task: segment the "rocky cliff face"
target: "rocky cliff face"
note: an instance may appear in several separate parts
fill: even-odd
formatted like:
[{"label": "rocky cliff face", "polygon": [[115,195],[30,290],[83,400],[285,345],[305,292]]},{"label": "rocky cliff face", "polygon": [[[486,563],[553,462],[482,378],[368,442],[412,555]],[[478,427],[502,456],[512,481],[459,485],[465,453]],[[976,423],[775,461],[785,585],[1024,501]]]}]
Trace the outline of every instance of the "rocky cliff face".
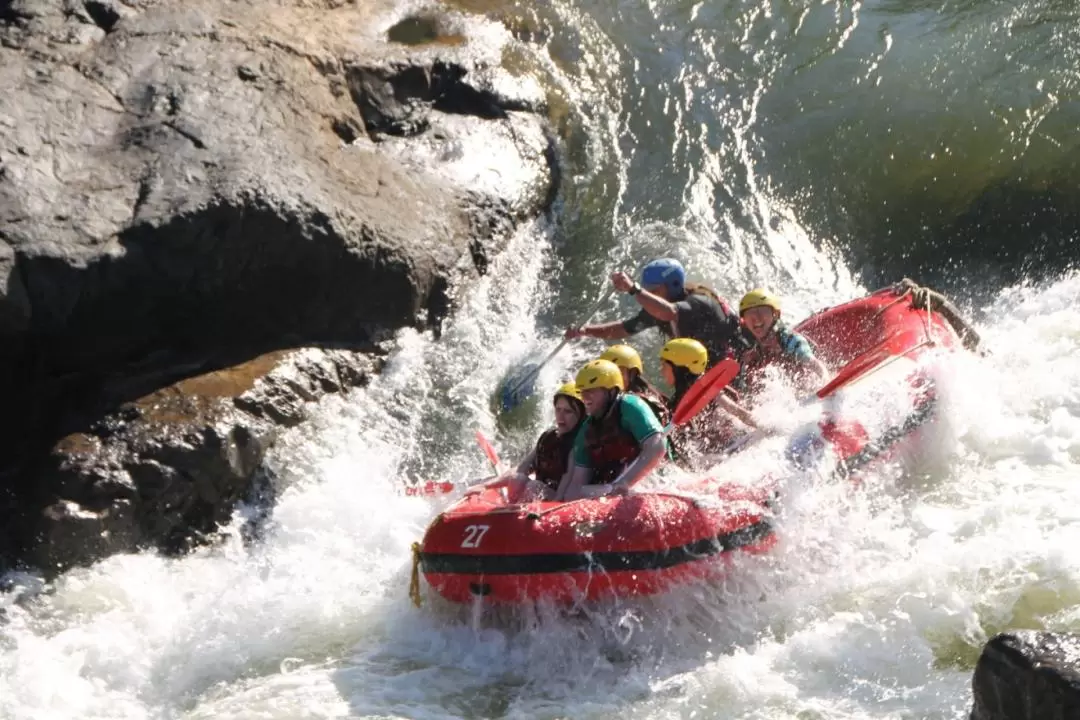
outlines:
[{"label": "rocky cliff face", "polygon": [[[190,391],[179,379],[240,364],[277,349],[331,345],[343,352],[372,351],[391,331],[406,325],[434,328],[452,308],[455,290],[483,271],[515,224],[546,211],[558,182],[542,89],[500,68],[502,29],[481,19],[434,13],[402,18],[380,1],[0,0],[0,294],[0,390],[4,398],[0,525],[13,530],[0,543],[0,555],[63,565],[142,545],[178,546],[188,527],[207,531],[248,487],[270,435],[264,429],[222,430],[220,407],[234,418],[246,389],[236,388],[163,417],[150,398],[168,386],[172,401]],[[164,502],[160,495],[185,494],[169,478],[180,472],[212,511],[160,512],[171,521],[147,520],[145,508],[199,505],[189,497]],[[213,458],[202,470],[159,448],[171,444]],[[358,382],[373,366],[341,354],[314,363],[364,368],[348,374]],[[355,385],[314,381],[298,398]],[[237,371],[240,376],[279,366],[277,360]]]}]

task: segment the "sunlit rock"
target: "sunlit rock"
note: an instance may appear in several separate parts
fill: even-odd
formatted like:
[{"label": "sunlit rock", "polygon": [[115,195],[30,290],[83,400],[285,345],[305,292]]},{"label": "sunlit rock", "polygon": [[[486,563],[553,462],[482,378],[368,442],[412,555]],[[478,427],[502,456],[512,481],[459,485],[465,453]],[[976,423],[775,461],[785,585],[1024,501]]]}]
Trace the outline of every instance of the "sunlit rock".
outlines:
[{"label": "sunlit rock", "polygon": [[[37,526],[39,517],[110,533],[106,516],[135,524],[126,536],[155,543],[181,523],[147,531],[145,492],[124,490],[139,475],[173,506],[190,505],[174,472],[185,463],[174,454],[105,471],[113,437],[91,429],[125,412],[110,404],[118,378],[159,376],[157,390],[205,369],[209,357],[238,362],[278,349],[330,344],[370,351],[401,326],[437,330],[464,285],[483,274],[517,223],[546,212],[558,179],[543,93],[528,77],[516,77],[501,67],[508,32],[492,21],[432,10],[410,21],[389,3],[291,0],[0,2],[0,280],[0,379],[5,437],[0,463],[0,567],[9,547],[35,544],[20,528]],[[247,477],[264,441],[260,430],[245,440],[218,430],[190,441],[189,453],[220,456],[221,472]],[[72,450],[61,466],[74,469],[94,444],[94,484],[122,499],[135,492],[134,512],[107,514],[100,500],[64,495],[73,479],[42,459]],[[157,407],[159,424],[187,423],[201,412],[197,392],[181,410]],[[198,497],[220,507],[199,517],[221,518],[239,491],[206,486]],[[51,543],[55,528],[33,536]],[[128,404],[150,390],[118,398]],[[135,401],[141,420],[153,413]],[[275,424],[293,421],[286,408]]]}]

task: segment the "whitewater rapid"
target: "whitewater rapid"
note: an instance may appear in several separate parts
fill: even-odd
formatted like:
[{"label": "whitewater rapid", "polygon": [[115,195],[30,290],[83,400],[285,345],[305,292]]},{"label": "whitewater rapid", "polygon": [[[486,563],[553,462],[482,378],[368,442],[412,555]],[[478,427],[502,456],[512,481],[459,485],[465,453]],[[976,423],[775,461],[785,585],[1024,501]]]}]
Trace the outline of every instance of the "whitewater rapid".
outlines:
[{"label": "whitewater rapid", "polygon": [[[514,459],[552,418],[545,401],[500,420],[491,407],[499,382],[522,358],[541,356],[557,344],[560,329],[602,294],[605,275],[672,252],[729,298],[760,284],[781,293],[790,320],[869,291],[841,254],[845,213],[873,215],[927,167],[885,165],[938,127],[907,118],[899,145],[878,130],[896,107],[918,107],[920,86],[908,80],[904,33],[945,32],[950,20],[858,4],[848,11],[828,3],[794,13],[775,4],[579,3],[567,0],[516,9],[547,43],[528,58],[572,111],[561,192],[552,225],[522,227],[482,281],[467,291],[438,341],[409,329],[398,334],[384,372],[363,390],[324,400],[312,421],[288,433],[268,462],[279,496],[271,509],[239,508],[222,544],[172,560],[149,553],[114,557],[45,584],[31,575],[8,576],[0,590],[0,719],[189,720],[208,718],[713,718],[759,720],[967,720],[971,672],[983,641],[1002,628],[1080,629],[1080,272],[1003,288],[971,281],[970,293],[954,297],[971,314],[992,355],[963,355],[935,370],[943,397],[941,421],[923,436],[922,452],[869,477],[864,488],[793,476],[776,553],[740,562],[725,584],[689,587],[660,598],[584,609],[568,617],[540,607],[517,615],[450,607],[429,596],[421,609],[408,601],[411,545],[447,500],[405,496],[406,484],[428,480],[465,481],[488,473],[472,434],[480,429]],[[602,346],[585,342],[570,346],[543,372],[538,386],[550,390]],[[785,472],[769,443],[733,465],[746,473]],[[633,300],[613,297],[596,317],[607,321],[633,312]],[[634,341],[654,374],[658,337],[641,335]],[[807,214],[837,222],[829,234],[808,231]],[[854,89],[822,81],[835,76],[837,62],[851,74]],[[925,60],[944,71],[965,61],[939,53]],[[848,400],[872,415],[880,396]],[[810,78],[788,70],[806,60]],[[952,98],[944,80],[933,90]],[[986,90],[979,77],[966,91]]]},{"label": "whitewater rapid", "polygon": [[[241,510],[226,543],[176,560],[145,554],[116,557],[64,575],[47,588],[29,576],[10,578],[0,606],[0,718],[640,717],[645,718],[964,718],[969,704],[970,671],[983,640],[1005,626],[1080,630],[1080,490],[1076,483],[1080,452],[1080,275],[1071,274],[1048,284],[1008,288],[987,308],[981,329],[992,356],[962,355],[942,380],[946,400],[933,458],[910,473],[884,473],[860,492],[839,483],[811,485],[791,501],[780,550],[768,558],[745,560],[722,587],[692,587],[655,600],[604,606],[566,617],[541,608],[517,616],[451,608],[431,597],[419,610],[407,601],[410,547],[443,502],[403,496],[403,466],[424,467],[409,456],[441,448],[447,478],[460,479],[484,474],[483,458],[467,439],[472,427],[497,432],[485,399],[503,353],[477,354],[499,326],[526,333],[535,307],[490,301],[494,287],[478,289],[476,313],[455,320],[441,344],[409,331],[401,335],[386,372],[364,391],[325,400],[314,422],[294,432],[273,459],[281,495],[255,541],[246,543]],[[420,410],[442,383],[457,400],[456,440],[432,436]],[[501,271],[527,278],[529,266],[507,262]],[[387,413],[391,396],[416,411]]]}]

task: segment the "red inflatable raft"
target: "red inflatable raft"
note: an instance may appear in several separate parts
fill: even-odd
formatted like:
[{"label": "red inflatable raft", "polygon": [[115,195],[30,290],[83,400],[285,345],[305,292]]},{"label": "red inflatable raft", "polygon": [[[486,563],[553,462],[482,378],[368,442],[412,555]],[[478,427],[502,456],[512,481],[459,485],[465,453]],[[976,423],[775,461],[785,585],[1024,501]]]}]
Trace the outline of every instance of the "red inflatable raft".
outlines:
[{"label": "red inflatable raft", "polygon": [[[765,553],[776,543],[770,505],[774,492],[704,479],[695,484],[703,494],[685,495],[659,491],[558,503],[508,504],[500,490],[487,489],[459,500],[433,520],[417,550],[416,561],[431,587],[451,601],[466,603],[478,598],[505,604],[543,598],[559,603],[662,592],[673,585],[722,573],[734,552]],[[820,398],[902,357],[915,358],[934,347],[959,348],[957,333],[940,315],[912,308],[910,298],[885,290],[816,314],[796,327],[812,341],[822,360],[840,372],[817,393]],[[851,473],[890,452],[903,438],[932,416],[934,395],[917,372],[907,379],[911,388],[924,395],[906,422],[871,441],[858,425],[834,420],[822,424],[820,437],[837,453],[843,474]]]},{"label": "red inflatable raft", "polygon": [[719,489],[714,498],[651,492],[559,503],[547,502],[508,506],[499,490],[488,490],[466,497],[438,516],[426,532],[419,559],[427,582],[444,597],[459,603],[479,597],[498,602],[519,602],[526,599],[544,598],[563,603],[620,595],[656,594],[675,583],[710,575],[720,568],[714,561],[734,551],[764,552],[776,543],[766,497],[759,493],[728,487]]}]

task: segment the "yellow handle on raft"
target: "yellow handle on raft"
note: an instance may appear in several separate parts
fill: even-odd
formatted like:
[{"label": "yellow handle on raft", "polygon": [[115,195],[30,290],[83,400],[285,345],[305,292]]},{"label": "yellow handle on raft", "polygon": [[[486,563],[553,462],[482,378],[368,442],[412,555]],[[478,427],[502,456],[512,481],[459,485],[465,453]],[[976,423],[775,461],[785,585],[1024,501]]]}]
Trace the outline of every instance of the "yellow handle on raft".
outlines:
[{"label": "yellow handle on raft", "polygon": [[422,596],[420,588],[420,570],[421,544],[418,542],[414,542],[411,547],[412,551],[412,567],[410,579],[409,596],[415,607],[419,608],[422,604]]}]

